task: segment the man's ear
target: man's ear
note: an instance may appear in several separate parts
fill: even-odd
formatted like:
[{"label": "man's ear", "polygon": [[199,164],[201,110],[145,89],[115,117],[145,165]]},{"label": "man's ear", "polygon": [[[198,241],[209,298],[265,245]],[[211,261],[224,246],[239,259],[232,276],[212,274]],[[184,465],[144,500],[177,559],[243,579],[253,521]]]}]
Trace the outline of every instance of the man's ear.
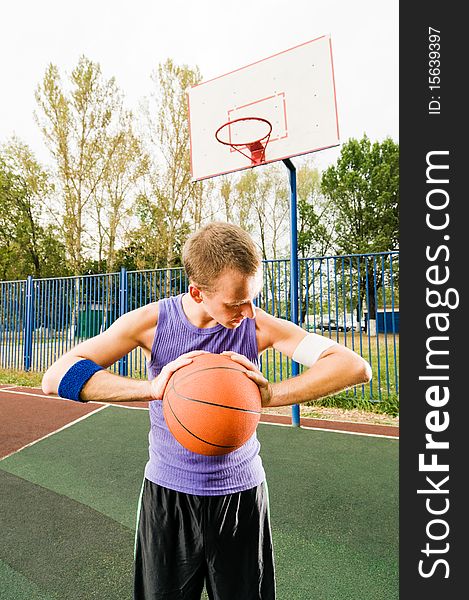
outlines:
[{"label": "man's ear", "polygon": [[202,292],[197,287],[190,283],[189,288],[189,294],[192,299],[197,303],[201,303],[203,301]]}]

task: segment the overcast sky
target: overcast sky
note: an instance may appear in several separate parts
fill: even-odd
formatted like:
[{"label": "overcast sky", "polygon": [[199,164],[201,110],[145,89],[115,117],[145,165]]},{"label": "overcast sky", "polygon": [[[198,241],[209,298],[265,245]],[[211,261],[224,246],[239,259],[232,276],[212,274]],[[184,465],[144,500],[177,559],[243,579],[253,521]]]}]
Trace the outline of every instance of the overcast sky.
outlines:
[{"label": "overcast sky", "polygon": [[[128,108],[137,109],[141,99],[151,92],[150,74],[160,63],[171,57],[176,63],[199,67],[204,79],[209,79],[264,58],[325,34],[331,34],[332,41],[341,143],[352,137],[360,138],[365,132],[372,141],[390,136],[398,142],[398,1],[351,0],[240,0],[232,3],[225,0],[82,0],[73,2],[64,0],[18,0],[2,4],[0,46],[1,70],[0,119],[0,144],[14,134],[29,145],[43,163],[49,159],[33,116],[35,105],[34,92],[48,64],[52,61],[64,75],[73,69],[82,54],[99,63],[106,78],[114,76],[124,93]],[[315,154],[318,166],[323,167],[335,161],[340,150],[330,149]]]}]

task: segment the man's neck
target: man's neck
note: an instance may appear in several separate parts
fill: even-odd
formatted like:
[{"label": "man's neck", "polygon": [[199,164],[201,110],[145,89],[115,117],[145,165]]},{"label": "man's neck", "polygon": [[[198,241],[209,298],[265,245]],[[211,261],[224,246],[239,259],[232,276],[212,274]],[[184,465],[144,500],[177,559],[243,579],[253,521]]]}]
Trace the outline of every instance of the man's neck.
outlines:
[{"label": "man's neck", "polygon": [[187,293],[182,296],[182,307],[185,315],[191,324],[198,328],[209,328],[214,327],[219,324],[205,311],[202,303],[197,303],[191,298],[190,294]]}]

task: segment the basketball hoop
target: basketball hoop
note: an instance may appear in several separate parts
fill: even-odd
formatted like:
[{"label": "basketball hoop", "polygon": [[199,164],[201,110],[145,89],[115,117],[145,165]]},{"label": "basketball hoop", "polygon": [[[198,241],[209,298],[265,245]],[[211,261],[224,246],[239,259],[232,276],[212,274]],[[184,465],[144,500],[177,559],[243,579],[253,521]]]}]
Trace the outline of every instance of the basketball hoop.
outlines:
[{"label": "basketball hoop", "polygon": [[[251,166],[262,164],[265,159],[265,153],[266,147],[269,141],[272,130],[272,124],[266,119],[258,117],[245,117],[229,121],[220,126],[215,133],[215,137],[221,144],[229,146],[251,160]],[[257,121],[258,123],[267,127],[267,133],[250,141],[245,142],[233,141],[239,138],[238,128],[243,129],[240,123],[248,126],[243,128],[251,129],[252,121]],[[228,128],[229,140],[222,140],[219,135],[224,128]],[[250,152],[250,155],[242,151],[243,148]]]}]

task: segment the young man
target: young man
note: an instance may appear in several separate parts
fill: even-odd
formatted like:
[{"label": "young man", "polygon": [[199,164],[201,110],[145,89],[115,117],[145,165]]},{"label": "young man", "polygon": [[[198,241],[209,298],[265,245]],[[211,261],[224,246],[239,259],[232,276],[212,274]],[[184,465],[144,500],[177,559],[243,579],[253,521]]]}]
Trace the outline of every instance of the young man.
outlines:
[{"label": "young man", "polygon": [[[125,401],[150,400],[149,459],[146,466],[136,541],[134,599],[199,600],[204,581],[210,598],[216,600],[275,600],[274,568],[265,477],[259,450],[260,446],[255,434],[240,448],[224,456],[203,456],[188,451],[177,442],[167,428],[162,412],[162,396],[171,375],[201,352],[228,353],[232,359],[248,368],[247,374],[259,387],[264,407],[291,405],[333,394],[348,387],[369,381],[371,374],[369,364],[354,352],[325,337],[306,332],[295,324],[272,316],[254,306],[253,301],[262,288],[262,263],[255,244],[248,234],[235,225],[215,222],[208,225],[190,237],[184,248],[183,261],[189,281],[189,292],[141,307],[121,317],[105,332],[78,345],[55,362],[43,376],[43,390],[76,400]],[[274,348],[309,368],[300,375],[271,385],[258,369],[258,355],[268,348]],[[104,369],[137,347],[141,347],[147,359],[149,382],[117,376]]]}]

